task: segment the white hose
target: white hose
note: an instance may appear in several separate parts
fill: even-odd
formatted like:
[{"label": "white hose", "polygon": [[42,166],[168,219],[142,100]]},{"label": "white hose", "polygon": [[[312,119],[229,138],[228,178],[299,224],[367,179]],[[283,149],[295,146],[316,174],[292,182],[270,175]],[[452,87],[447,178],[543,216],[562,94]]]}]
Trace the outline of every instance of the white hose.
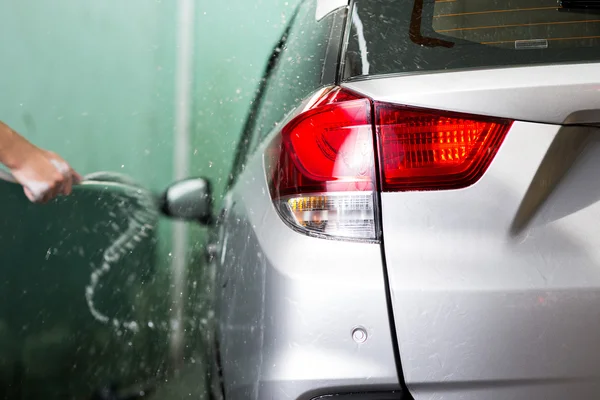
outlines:
[{"label": "white hose", "polygon": [[[96,320],[105,324],[112,322],[113,326],[118,329],[123,328],[137,332],[139,325],[136,321],[124,321],[109,317],[96,308],[93,298],[98,284],[103,275],[107,274],[113,265],[119,261],[125,255],[132,252],[138,244],[156,228],[159,214],[154,194],[148,190],[141,187],[126,175],[112,172],[97,172],[84,176],[79,186],[109,188],[114,187],[125,193],[127,198],[132,200],[136,203],[133,211],[129,216],[127,229],[104,250],[103,255],[102,265],[92,271],[89,284],[86,286],[85,295],[88,307],[92,315]],[[0,169],[0,179],[12,183],[18,183],[13,175],[4,170]]]}]

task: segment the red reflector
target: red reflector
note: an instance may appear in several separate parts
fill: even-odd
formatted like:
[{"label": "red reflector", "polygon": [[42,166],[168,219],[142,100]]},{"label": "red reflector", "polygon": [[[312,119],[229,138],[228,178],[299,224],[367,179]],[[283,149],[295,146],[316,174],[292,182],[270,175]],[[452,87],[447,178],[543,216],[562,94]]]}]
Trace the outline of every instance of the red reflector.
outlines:
[{"label": "red reflector", "polygon": [[372,191],[374,187],[374,151],[371,118],[371,105],[369,99],[360,99],[350,93],[335,88],[315,103],[312,108],[298,115],[283,128],[279,140],[274,141],[268,149],[271,190],[272,198],[278,198],[284,196],[305,193],[343,191]]},{"label": "red reflector", "polygon": [[375,108],[383,191],[427,190],[464,188],[479,180],[491,162],[510,128],[512,121],[507,120],[416,109],[386,104],[376,103]]}]

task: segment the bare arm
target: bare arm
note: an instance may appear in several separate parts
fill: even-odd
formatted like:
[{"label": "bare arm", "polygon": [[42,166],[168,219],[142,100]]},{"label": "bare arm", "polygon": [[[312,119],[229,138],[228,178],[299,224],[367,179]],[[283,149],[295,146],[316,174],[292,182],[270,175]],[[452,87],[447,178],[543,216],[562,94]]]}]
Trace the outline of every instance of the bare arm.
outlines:
[{"label": "bare arm", "polygon": [[44,203],[59,195],[67,195],[71,193],[72,184],[80,182],[81,178],[69,165],[66,161],[56,154],[37,147],[6,125],[0,121],[0,162],[10,169],[15,178],[24,188],[25,193],[30,201]]}]

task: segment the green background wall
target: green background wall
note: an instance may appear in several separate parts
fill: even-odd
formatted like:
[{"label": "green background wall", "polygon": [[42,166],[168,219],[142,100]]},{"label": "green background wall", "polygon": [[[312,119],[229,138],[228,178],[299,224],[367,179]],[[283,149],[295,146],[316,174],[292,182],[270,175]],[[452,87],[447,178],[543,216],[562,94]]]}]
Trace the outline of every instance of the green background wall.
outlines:
[{"label": "green background wall", "polygon": [[[60,154],[83,174],[103,170],[121,172],[156,190],[161,189],[171,181],[174,113],[174,75],[176,35],[176,9],[173,2],[139,0],[90,2],[74,0],[1,0],[0,5],[0,60],[0,119],[35,143]],[[168,253],[169,226],[162,224],[162,254]]]},{"label": "green background wall", "polygon": [[2,61],[0,68],[0,118],[37,144],[54,150],[65,156],[83,174],[99,170],[114,170],[129,174],[144,184],[159,188],[168,183],[172,174],[171,161],[174,103],[175,13],[173,2],[138,0],[119,1],[113,0],[97,2],[73,0],[2,0],[0,4],[2,19],[0,26],[0,53]]},{"label": "green background wall", "polygon": [[[121,171],[154,190],[161,190],[172,180],[177,36],[177,1],[153,0],[106,0],[99,2],[72,0],[0,0],[0,118],[35,143],[60,154],[83,174],[100,170]],[[42,207],[29,205],[16,187],[0,183],[0,193],[6,205],[0,239],[0,287],[12,287],[2,293],[3,313],[21,313],[20,319],[0,315],[0,398],[64,398],[65,390],[85,393],[91,386],[123,375],[124,366],[130,371],[128,380],[155,374],[166,357],[166,338],[150,331],[132,336],[116,336],[114,331],[100,327],[86,314],[83,292],[89,274],[89,263],[97,259],[99,250],[104,246],[112,224],[110,210],[119,204],[107,197],[96,198],[82,194]],[[267,58],[298,0],[232,0],[225,2],[196,0],[191,121],[190,174],[205,176],[214,181],[217,204],[232,160],[233,151]],[[135,253],[105,285],[105,306],[120,311],[120,303],[137,302],[137,314],[166,318],[169,284],[170,223],[162,220],[157,241],[144,243],[144,251]],[[204,230],[193,226],[190,243],[192,254],[200,251]],[[16,393],[19,380],[29,382],[34,379],[39,393]],[[30,314],[36,332],[20,332],[22,326]],[[53,386],[60,380],[89,380],[57,388]],[[172,384],[188,394],[187,386],[198,385],[194,373],[188,385]],[[17,348],[19,354],[3,357],[2,348]],[[64,341],[86,349],[73,354]],[[14,296],[14,292],[38,293],[37,298]],[[125,288],[123,284],[133,270],[136,281]],[[193,281],[199,264],[194,264],[189,281]],[[189,302],[193,304],[199,293],[189,293]],[[35,358],[50,351],[48,361]],[[87,252],[72,251],[79,243]],[[163,270],[162,279],[151,277]],[[83,231],[93,229],[95,236]],[[34,372],[31,365],[41,365]]]}]

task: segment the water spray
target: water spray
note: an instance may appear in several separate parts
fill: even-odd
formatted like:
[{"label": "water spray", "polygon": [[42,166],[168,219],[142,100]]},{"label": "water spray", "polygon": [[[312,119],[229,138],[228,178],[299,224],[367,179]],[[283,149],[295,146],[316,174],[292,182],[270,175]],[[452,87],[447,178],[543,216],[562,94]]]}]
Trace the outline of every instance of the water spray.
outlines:
[{"label": "water spray", "polygon": [[[127,329],[134,332],[138,332],[139,324],[135,321],[127,321],[108,316],[98,310],[94,302],[94,295],[101,278],[108,273],[115,264],[121,260],[123,256],[133,251],[142,240],[150,235],[156,227],[159,215],[159,205],[154,194],[150,191],[140,186],[129,177],[120,173],[108,172],[96,172],[84,176],[82,181],[75,186],[94,190],[115,190],[134,202],[134,210],[129,216],[126,229],[104,250],[101,265],[92,271],[89,282],[85,289],[85,297],[90,312],[94,319],[104,324],[111,324],[117,329]],[[0,179],[12,183],[18,183],[12,174],[0,168]]]}]

